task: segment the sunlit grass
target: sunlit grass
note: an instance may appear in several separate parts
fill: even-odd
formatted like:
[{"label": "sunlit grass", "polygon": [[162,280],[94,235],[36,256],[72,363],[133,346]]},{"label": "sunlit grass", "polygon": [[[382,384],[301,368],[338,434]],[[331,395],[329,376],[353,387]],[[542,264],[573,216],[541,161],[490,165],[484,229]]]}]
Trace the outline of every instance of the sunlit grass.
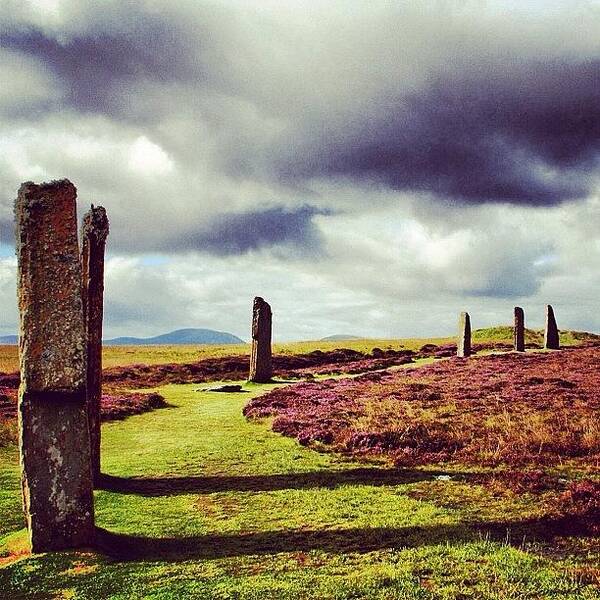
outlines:
[{"label": "sunlit grass", "polygon": [[[250,397],[266,390],[267,386],[249,385],[245,394],[196,393],[197,385],[169,386],[161,390],[172,407],[103,425],[103,471],[113,476],[112,489],[96,492],[97,524],[117,535],[121,550],[138,560],[113,560],[92,552],[56,553],[23,558],[0,569],[0,589],[7,598],[238,598],[377,599],[406,598],[596,598],[598,591],[573,575],[573,563],[547,559],[504,543],[504,532],[486,537],[486,525],[501,519],[511,524],[542,515],[538,500],[526,494],[493,495],[487,488],[456,479],[440,482],[432,471],[381,470],[312,451],[270,431],[268,424],[247,422],[240,411]],[[15,448],[1,453],[0,493],[0,556],[19,551],[24,535],[20,508],[17,456]]]}]

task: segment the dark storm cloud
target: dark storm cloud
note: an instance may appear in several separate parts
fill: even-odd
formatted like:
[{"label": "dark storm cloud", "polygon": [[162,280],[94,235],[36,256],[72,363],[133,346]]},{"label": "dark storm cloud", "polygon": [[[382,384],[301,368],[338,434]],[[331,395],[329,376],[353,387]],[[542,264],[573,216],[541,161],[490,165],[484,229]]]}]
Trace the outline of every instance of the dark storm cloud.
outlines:
[{"label": "dark storm cloud", "polygon": [[4,218],[0,218],[0,244],[13,245],[15,238],[15,227],[13,219]]},{"label": "dark storm cloud", "polygon": [[[157,117],[155,105],[147,104],[158,87],[184,83],[202,93],[216,89],[228,90],[237,84],[229,73],[235,46],[230,39],[230,13],[216,4],[175,2],[158,10],[143,2],[123,3],[109,0],[101,5],[83,2],[61,2],[61,8],[64,12],[64,22],[58,27],[16,19],[0,23],[0,47],[40,61],[61,81],[65,92],[62,104],[83,112],[103,114],[111,117],[139,122],[151,122]],[[174,90],[169,106],[171,111],[178,100]]]},{"label": "dark storm cloud", "polygon": [[14,333],[17,320],[14,288],[16,261],[7,246],[14,241],[12,206],[20,182],[68,177],[78,186],[81,212],[92,202],[105,205],[111,219],[106,291],[107,337],[126,334],[149,335],[195,324],[246,334],[249,298],[259,294],[272,299],[278,315],[277,335],[306,339],[350,330],[359,322],[365,334],[382,337],[451,333],[457,311],[468,309],[491,325],[503,321],[524,295],[537,310],[549,301],[580,327],[600,327],[594,303],[598,296],[598,183],[600,12],[597,1],[439,0],[424,2],[321,0],[127,0],[56,0],[52,2],[0,0],[0,79],[8,85],[0,86],[0,305],[4,307],[4,333]]},{"label": "dark storm cloud", "polygon": [[[315,15],[302,8],[268,8],[240,2],[209,3],[179,0],[166,6],[150,2],[106,3],[64,2],[64,17],[57,25],[14,19],[0,29],[1,46],[44,64],[62,86],[62,96],[53,103],[36,105],[35,111],[56,109],[56,103],[79,112],[101,114],[125,126],[139,127],[191,174],[205,171],[209,180],[251,181],[269,188],[286,187],[288,205],[300,205],[306,196],[294,200],[297,189],[309,193],[317,180],[383,187],[394,191],[422,193],[452,204],[498,202],[545,206],[588,196],[597,184],[600,146],[600,50],[593,33],[600,11],[574,8],[554,16],[540,9],[539,13],[519,15],[469,8],[469,3],[441,2],[410,7],[384,1],[371,8],[335,2],[316,4]],[[235,221],[217,226],[236,235],[181,236],[214,249],[224,239],[223,252],[243,251],[269,243],[269,236],[256,226],[256,241],[245,240]],[[311,221],[301,211],[283,216],[291,221],[290,232]],[[344,200],[333,196],[318,202],[335,210]],[[280,217],[272,218],[276,240]]]},{"label": "dark storm cloud", "polygon": [[186,49],[179,43],[176,32],[160,24],[142,22],[144,27],[130,35],[121,35],[113,33],[100,33],[94,36],[75,37],[62,42],[38,29],[33,28],[2,35],[2,47],[18,51],[41,60],[62,82],[66,92],[64,100],[67,104],[81,111],[98,112],[117,115],[128,112],[121,94],[115,96],[117,86],[128,83],[132,85],[147,80],[168,83],[187,77],[196,77],[200,82],[203,78],[201,66],[186,63]]},{"label": "dark storm cloud", "polygon": [[373,108],[359,119],[332,129],[327,122],[321,122],[322,132],[317,142],[309,136],[303,143],[301,152],[286,158],[282,171],[285,177],[341,177],[384,184],[395,190],[425,192],[461,202],[502,202],[544,205],[585,197],[592,189],[600,155],[600,61],[566,62],[530,63],[513,72],[500,65],[493,72],[441,76],[422,89]]},{"label": "dark storm cloud", "polygon": [[277,207],[247,213],[227,215],[217,218],[202,231],[194,232],[167,241],[168,250],[193,250],[206,252],[217,255],[235,255],[270,247],[286,247],[301,255],[317,254],[321,252],[321,236],[312,219],[317,215],[328,214],[328,211],[319,210],[310,206],[303,206],[298,209],[289,209]]}]

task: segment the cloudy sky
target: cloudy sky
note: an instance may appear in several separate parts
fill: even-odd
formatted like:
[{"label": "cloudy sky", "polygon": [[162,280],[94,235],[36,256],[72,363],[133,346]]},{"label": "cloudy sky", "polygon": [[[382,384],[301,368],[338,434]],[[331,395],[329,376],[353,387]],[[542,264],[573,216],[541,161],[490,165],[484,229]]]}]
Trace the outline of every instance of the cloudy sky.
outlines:
[{"label": "cloudy sky", "polygon": [[276,339],[310,339],[336,333],[397,337],[453,333],[459,310],[470,310],[475,327],[510,322],[514,304],[524,306],[529,326],[542,326],[544,303],[553,303],[561,327],[600,331],[600,3],[596,0],[533,1],[189,0],[0,0],[0,334],[17,332],[12,206],[20,182],[70,178],[78,188],[80,215],[91,203],[105,205],[111,222],[106,280],[105,334],[153,335],[181,327],[206,327],[229,331],[247,339],[252,296],[263,295],[273,306]]}]

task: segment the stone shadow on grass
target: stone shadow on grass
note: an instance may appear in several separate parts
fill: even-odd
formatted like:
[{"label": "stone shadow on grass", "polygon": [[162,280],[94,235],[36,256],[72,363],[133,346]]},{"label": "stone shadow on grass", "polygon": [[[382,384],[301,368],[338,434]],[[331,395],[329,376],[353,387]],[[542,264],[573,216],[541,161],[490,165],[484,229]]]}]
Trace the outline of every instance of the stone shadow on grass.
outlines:
[{"label": "stone shadow on grass", "polygon": [[399,485],[433,480],[438,476],[451,476],[453,480],[462,481],[473,479],[481,475],[477,473],[458,474],[441,471],[428,471],[404,469],[390,469],[366,467],[335,471],[318,471],[303,473],[261,475],[215,476],[159,477],[154,478],[136,477],[131,478],[102,474],[99,481],[99,489],[129,494],[138,494],[144,496],[166,496],[184,493],[208,493],[232,491],[272,491],[288,489],[334,488],[346,485],[382,486]]},{"label": "stone shadow on grass", "polygon": [[153,538],[115,533],[98,528],[96,538],[96,549],[114,559],[130,561],[143,560],[170,560],[209,559],[288,552],[306,552],[317,550],[333,553],[363,553],[385,549],[416,548],[444,543],[475,542],[483,539],[521,547],[524,541],[550,541],[557,535],[576,535],[592,537],[588,532],[578,530],[572,521],[542,519],[516,522],[442,524],[427,526],[395,528],[389,527],[309,530],[285,530],[231,534],[210,534],[192,537]]}]

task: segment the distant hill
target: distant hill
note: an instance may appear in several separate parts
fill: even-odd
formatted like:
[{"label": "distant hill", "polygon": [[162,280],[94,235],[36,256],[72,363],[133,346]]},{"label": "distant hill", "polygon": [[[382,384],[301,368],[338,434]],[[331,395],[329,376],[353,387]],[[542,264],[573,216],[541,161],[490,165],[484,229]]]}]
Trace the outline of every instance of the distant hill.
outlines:
[{"label": "distant hill", "polygon": [[16,335],[8,335],[4,336],[0,336],[0,344],[3,345],[14,345],[18,344],[18,336]]},{"label": "distant hill", "polygon": [[353,340],[357,340],[362,339],[361,337],[353,335],[347,334],[334,334],[336,335],[331,335],[323,338],[322,337],[320,341],[334,341]]},{"label": "distant hill", "polygon": [[229,333],[216,331],[208,329],[201,329],[190,328],[179,330],[149,338],[125,337],[119,337],[103,341],[104,345],[180,345],[203,344],[219,345],[224,344],[236,344],[245,343],[241,338]]}]

